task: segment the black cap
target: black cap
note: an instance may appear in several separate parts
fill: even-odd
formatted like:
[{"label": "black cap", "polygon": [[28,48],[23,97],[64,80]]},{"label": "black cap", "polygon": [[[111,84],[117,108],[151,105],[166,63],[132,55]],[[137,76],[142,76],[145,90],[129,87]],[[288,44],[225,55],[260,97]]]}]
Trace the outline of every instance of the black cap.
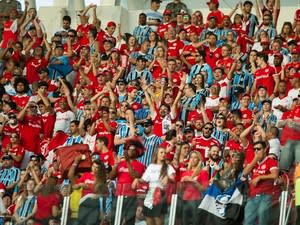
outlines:
[{"label": "black cap", "polygon": [[244,6],[248,4],[252,6],[253,6],[253,3],[252,2],[247,0],[247,1],[244,2],[243,5]]},{"label": "black cap", "polygon": [[60,48],[64,49],[63,45],[59,44],[58,44],[54,47],[56,48]]},{"label": "black cap", "polygon": [[39,69],[38,68],[38,73],[40,73],[44,72],[48,74],[49,74],[49,69],[47,67],[43,67]]},{"label": "black cap", "polygon": [[192,127],[187,126],[186,128],[185,126],[184,133],[190,132],[194,132],[194,129],[190,128]]},{"label": "black cap", "polygon": [[140,56],[137,57],[137,61],[142,60],[143,61],[147,61],[145,57],[140,55]]},{"label": "black cap", "polygon": [[151,0],[151,2],[161,3],[163,1],[159,0]]},{"label": "black cap", "polygon": [[151,119],[147,119],[144,123],[144,126],[153,126],[154,124],[152,120]]},{"label": "black cap", "polygon": [[244,88],[242,87],[235,87],[234,90],[234,94],[239,94],[244,93]]},{"label": "black cap", "polygon": [[293,39],[291,41],[290,39],[287,43],[288,46],[293,44],[294,45],[298,46],[297,45],[297,41]]},{"label": "black cap", "polygon": [[3,156],[2,159],[3,160],[13,160],[13,157],[10,155],[7,154]]},{"label": "black cap", "polygon": [[117,80],[117,84],[122,83],[126,83],[125,79],[121,78]]},{"label": "black cap", "polygon": [[272,100],[268,99],[262,101],[262,105],[265,103],[270,103],[268,104],[272,105]]}]

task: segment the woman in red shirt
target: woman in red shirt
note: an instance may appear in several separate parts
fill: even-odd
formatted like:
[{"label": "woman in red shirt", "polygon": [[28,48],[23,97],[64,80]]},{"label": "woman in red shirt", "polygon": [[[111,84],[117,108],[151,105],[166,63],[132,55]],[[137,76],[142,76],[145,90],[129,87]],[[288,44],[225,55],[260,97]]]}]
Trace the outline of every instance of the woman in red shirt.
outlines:
[{"label": "woman in red shirt", "polygon": [[18,168],[20,168],[21,164],[22,161],[25,153],[25,151],[24,147],[20,145],[20,138],[18,133],[12,133],[10,137],[10,143],[9,143],[4,151],[8,154],[11,155],[14,161],[14,166]]},{"label": "woman in red shirt", "polygon": [[200,202],[201,197],[201,193],[206,189],[209,183],[209,178],[207,170],[201,168],[202,164],[202,158],[200,153],[196,151],[191,151],[190,158],[187,171],[182,174],[181,181],[182,197],[183,201],[182,214],[182,224],[190,224],[193,220],[195,222],[196,210]]}]

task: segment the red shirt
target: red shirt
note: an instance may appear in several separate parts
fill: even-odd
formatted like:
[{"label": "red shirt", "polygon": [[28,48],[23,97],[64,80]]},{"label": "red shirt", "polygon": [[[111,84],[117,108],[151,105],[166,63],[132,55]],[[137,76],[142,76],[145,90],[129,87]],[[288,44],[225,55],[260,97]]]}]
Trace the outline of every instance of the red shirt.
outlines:
[{"label": "red shirt", "polygon": [[[252,180],[261,175],[267,175],[271,174],[271,170],[278,169],[278,162],[272,158],[267,156],[263,161],[257,163],[253,169],[252,172]],[[260,180],[255,187],[250,182],[249,187],[249,196],[253,198],[256,194],[260,194],[262,193],[272,195],[274,191],[278,189],[278,187],[274,185],[274,180],[269,179],[267,180]]]},{"label": "red shirt", "polygon": [[154,81],[155,80],[160,77],[161,73],[162,75],[162,69],[163,71],[161,64],[157,61],[159,60],[155,60],[151,71],[153,76]]},{"label": "red shirt", "polygon": [[34,116],[28,117],[30,116],[25,115],[24,119],[20,122],[21,126],[21,142],[23,146],[26,150],[30,151],[36,154],[40,154],[40,134],[42,134],[43,128],[43,122],[40,116]]},{"label": "red shirt", "polygon": [[[114,132],[111,132],[106,129],[103,122],[101,121],[99,121],[96,125],[95,130],[97,134],[97,137],[103,136],[107,137],[108,141],[108,145],[107,148],[109,149],[113,149],[114,145]],[[114,121],[110,121],[109,124],[109,126],[115,130],[116,130],[117,126],[117,123]]]},{"label": "red shirt", "polygon": [[100,52],[105,52],[104,48],[103,47],[103,41],[106,40],[110,40],[113,44],[114,47],[116,44],[116,38],[108,34],[106,31],[102,30],[98,32],[96,39],[100,44]]},{"label": "red shirt", "polygon": [[14,165],[15,167],[20,168],[22,161],[23,158],[25,153],[25,149],[20,145],[18,145],[14,147],[11,147],[9,150],[10,155],[21,156],[21,158],[20,162],[18,162],[14,160]]},{"label": "red shirt", "polygon": [[224,59],[224,58],[219,59],[216,63],[217,68],[218,67],[221,67],[229,71],[232,65],[234,60],[233,59],[229,57],[229,58]]},{"label": "red shirt", "polygon": [[216,66],[216,64],[217,60],[221,58],[221,48],[219,47],[218,46],[215,50],[211,51],[209,47],[205,46],[204,45],[204,50],[206,54],[206,57],[205,58],[208,65],[214,70],[214,69]]},{"label": "red shirt", "polygon": [[57,194],[56,193],[52,193],[50,194],[45,196],[41,194],[38,194],[37,197],[37,210],[34,217],[35,219],[35,225],[41,225],[43,224],[37,221],[44,221],[50,217],[52,216],[52,207],[55,206],[59,206],[59,198]]},{"label": "red shirt", "polygon": [[[189,112],[188,118],[187,121],[194,121],[198,119],[199,118],[203,118],[201,111],[199,111],[196,109],[192,110],[194,111]],[[209,109],[205,109],[207,116],[210,122],[211,121],[212,121],[214,117],[214,116],[213,112]]]},{"label": "red shirt", "polygon": [[167,22],[169,23],[163,23],[158,26],[157,32],[162,39],[165,39],[165,34],[170,27],[176,28],[176,23],[172,22]]},{"label": "red shirt", "polygon": [[93,174],[91,172],[87,172],[85,173],[78,179],[76,183],[78,184],[83,183],[87,185],[88,187],[88,189],[83,189],[82,192],[82,197],[88,194],[93,193],[94,189],[95,178]]},{"label": "red shirt", "polygon": [[16,42],[18,37],[18,33],[16,30],[15,34],[11,28],[11,27],[15,21],[16,20],[7,20],[3,25],[3,30],[2,37],[1,48],[5,49],[6,48],[8,47],[8,44],[10,40],[12,40],[14,44]]},{"label": "red shirt", "polygon": [[[118,181],[116,187],[116,195],[134,196],[136,195],[136,191],[131,188],[131,185],[134,179],[130,176],[126,161],[124,160],[123,160],[118,164],[117,171],[117,175]],[[131,162],[131,164],[134,170],[140,174],[142,176],[145,170],[145,166],[140,162],[136,160],[135,160]]]},{"label": "red shirt", "polygon": [[194,150],[200,152],[203,160],[206,161],[208,158],[208,152],[211,145],[216,145],[220,146],[220,144],[217,140],[212,137],[206,138],[202,136],[198,136],[200,137],[195,137],[192,142],[194,142],[195,143],[193,147]]},{"label": "red shirt", "polygon": [[184,46],[184,43],[181,41],[176,39],[174,40],[168,40],[168,46],[167,55],[168,57],[172,57],[179,58],[180,52]]},{"label": "red shirt", "polygon": [[[183,200],[190,201],[200,200],[201,196],[201,194],[198,188],[195,186],[194,182],[183,182]],[[209,176],[207,171],[203,170],[201,170],[197,177],[194,177],[194,180],[198,182],[200,184],[205,187],[207,187],[209,183]],[[193,175],[193,171],[191,170],[187,170],[189,171],[184,172],[181,179],[184,177],[190,177]]]},{"label": "red shirt", "polygon": [[22,108],[24,108],[28,101],[29,101],[30,98],[31,97],[26,94],[22,95],[21,96],[19,95],[12,96],[13,101],[17,104],[17,107]]},{"label": "red shirt", "polygon": [[185,58],[190,65],[193,65],[197,63],[196,61],[196,57],[191,55],[193,54],[191,53],[198,53],[198,49],[191,44],[184,46],[183,50],[181,51],[185,52],[189,52],[191,54],[189,55],[185,55]]},{"label": "red shirt", "polygon": [[56,115],[54,114],[52,114],[48,112],[46,113],[41,115],[41,116],[43,123],[43,130],[44,138],[52,138],[53,134],[54,127],[56,120]]},{"label": "red shirt", "polygon": [[274,68],[268,65],[266,67],[257,69],[254,74],[254,77],[256,81],[256,90],[257,90],[259,86],[263,86],[267,88],[268,95],[271,96],[273,93],[275,85],[275,82],[273,76],[275,73],[275,72]]},{"label": "red shirt", "polygon": [[223,20],[224,15],[221,11],[217,9],[218,10],[209,13],[207,17],[207,22],[211,16],[212,16],[216,17],[217,21],[216,21],[218,25],[221,25]]},{"label": "red shirt", "polygon": [[166,152],[165,158],[171,161],[173,161],[174,155],[175,157],[176,149],[176,145],[171,146],[173,145],[171,143],[167,141],[163,141],[160,146],[165,148],[167,150],[171,150],[168,152]]},{"label": "red shirt", "polygon": [[12,133],[18,133],[19,135],[20,131],[20,126],[18,123],[15,127],[11,127],[9,124],[5,124],[3,128],[2,143],[2,148],[6,148],[7,145],[10,141],[10,137]]},{"label": "red shirt", "polygon": [[83,25],[81,24],[79,25],[78,25],[76,30],[78,34],[79,33],[82,32],[82,37],[78,37],[79,43],[81,46],[84,45],[88,45],[89,43],[88,38],[88,34],[89,30],[93,28],[93,25],[91,24],[87,24]]},{"label": "red shirt", "polygon": [[33,57],[32,57],[28,59],[26,66],[26,77],[29,83],[31,84],[37,81],[39,81],[40,78],[39,77],[38,70],[41,68],[47,67],[48,63],[48,62],[43,56],[41,59],[37,59]]},{"label": "red shirt", "polygon": [[108,165],[113,166],[115,162],[114,159],[114,155],[112,150],[109,150],[109,151],[105,153],[101,152],[99,152],[100,158],[101,161],[106,165]]}]

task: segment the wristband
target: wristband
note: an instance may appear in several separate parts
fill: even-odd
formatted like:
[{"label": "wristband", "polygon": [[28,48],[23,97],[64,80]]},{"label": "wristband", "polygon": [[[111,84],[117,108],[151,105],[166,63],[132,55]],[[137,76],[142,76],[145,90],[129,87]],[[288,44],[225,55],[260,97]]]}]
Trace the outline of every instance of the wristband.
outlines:
[{"label": "wristband", "polygon": [[72,166],[77,167],[79,165],[77,163],[73,163]]}]

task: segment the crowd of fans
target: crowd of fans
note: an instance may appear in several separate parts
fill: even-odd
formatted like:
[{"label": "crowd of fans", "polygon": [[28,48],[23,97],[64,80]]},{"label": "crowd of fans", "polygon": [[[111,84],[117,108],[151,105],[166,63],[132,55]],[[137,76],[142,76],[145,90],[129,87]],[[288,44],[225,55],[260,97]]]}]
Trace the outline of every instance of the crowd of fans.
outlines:
[{"label": "crowd of fans", "polygon": [[[151,0],[150,9],[139,15],[136,28],[130,33],[122,33],[121,24],[111,21],[103,25],[97,15],[97,5],[91,4],[79,13],[79,25],[71,23],[71,18],[67,15],[62,18],[62,27],[53,34],[47,34],[35,8],[29,8],[29,3],[25,0],[25,8],[22,12],[20,2],[1,0],[0,5],[1,34],[0,55],[0,129],[1,139],[0,202],[1,224],[11,222],[18,224],[59,224],[63,207],[63,197],[70,195],[70,206],[68,212],[68,224],[113,224],[117,205],[117,196],[124,196],[121,220],[121,225],[163,225],[167,220],[172,193],[178,193],[176,225],[202,224],[197,218],[199,205],[207,187],[225,175],[224,171],[234,168],[234,179],[242,179],[250,184],[242,215],[234,224],[274,224],[278,223],[279,195],[284,182],[279,173],[279,164],[282,152],[300,148],[300,10],[295,10],[294,21],[285,21],[281,27],[276,27],[280,13],[280,0],[260,0],[239,2],[227,16],[219,8],[219,0],[210,0],[207,4],[210,13],[205,17],[200,10],[193,10],[179,0],[169,1],[165,9],[160,8],[161,0]],[[92,160],[90,172],[79,173],[78,169],[86,157],[80,154],[75,157],[70,168],[62,168],[55,151],[63,146],[74,147],[87,144]]]}]

